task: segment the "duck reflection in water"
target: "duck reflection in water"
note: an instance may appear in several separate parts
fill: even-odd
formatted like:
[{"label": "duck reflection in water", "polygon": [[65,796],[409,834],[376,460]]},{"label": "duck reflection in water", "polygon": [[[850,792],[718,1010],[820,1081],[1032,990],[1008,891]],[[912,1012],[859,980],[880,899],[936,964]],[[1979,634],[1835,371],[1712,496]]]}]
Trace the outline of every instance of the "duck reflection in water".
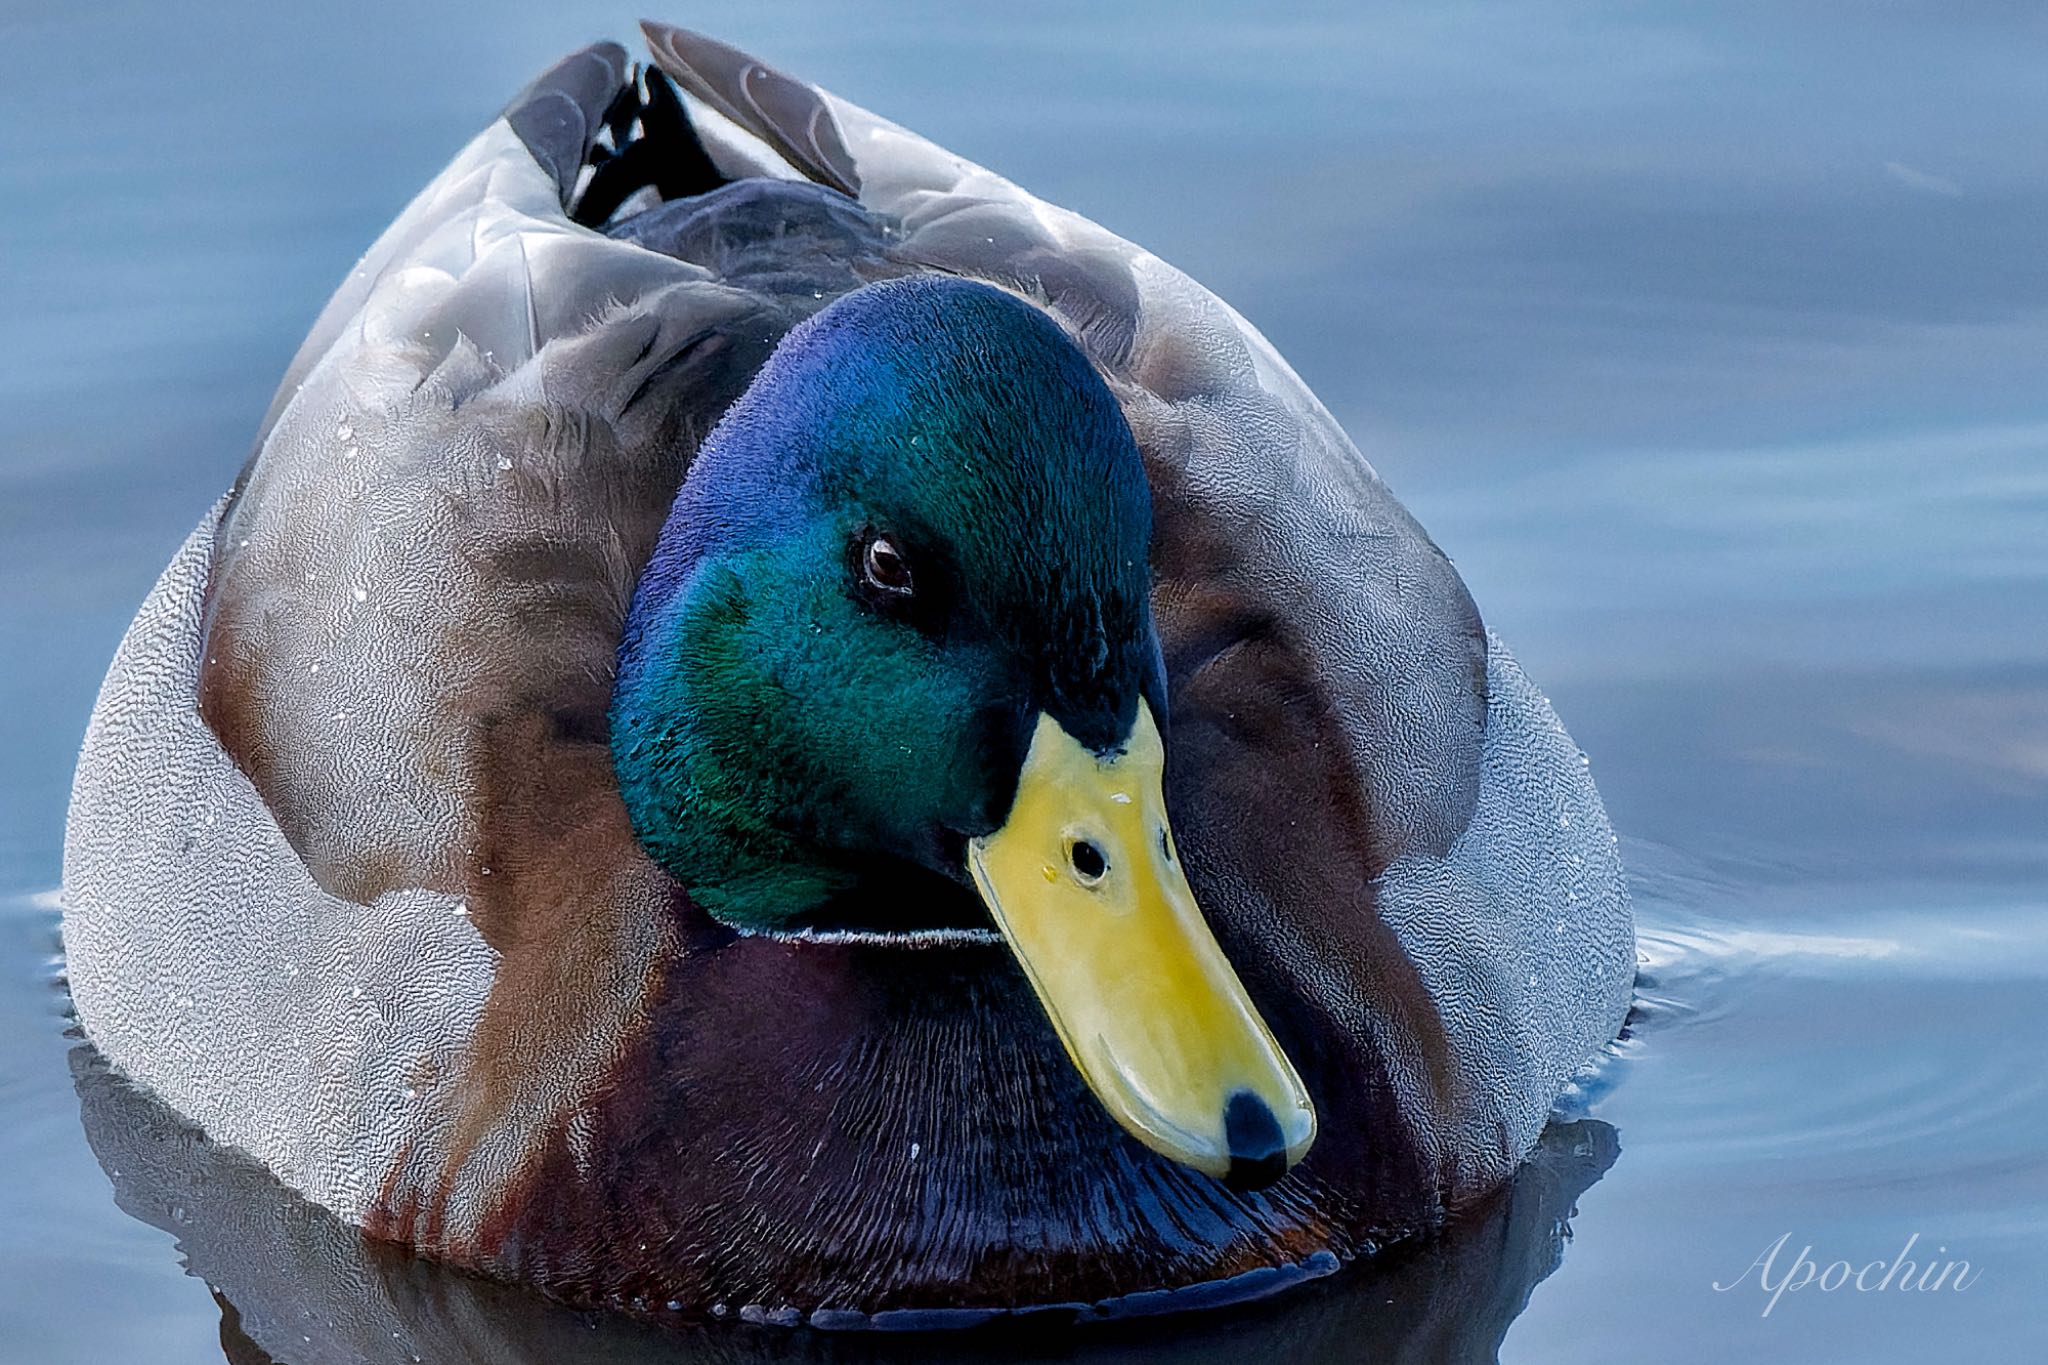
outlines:
[{"label": "duck reflection in water", "polygon": [[662,1327],[663,1304],[625,1305],[627,1312],[579,1311],[421,1259],[366,1235],[294,1195],[251,1158],[218,1144],[109,1069],[88,1045],[71,1055],[86,1133],[124,1211],[175,1236],[190,1274],[206,1281],[220,1307],[222,1351],[231,1365],[555,1365],[600,1361],[636,1365],[737,1365],[741,1362],[1017,1361],[1055,1359],[1103,1365],[1163,1361],[1240,1365],[1246,1360],[1491,1362],[1534,1287],[1559,1266],[1578,1197],[1605,1174],[1620,1152],[1615,1128],[1594,1118],[1552,1123],[1513,1181],[1436,1236],[1388,1250],[1272,1300],[1217,1312],[1091,1324],[1075,1333],[1069,1315],[1047,1310],[967,1332],[918,1333],[783,1331],[740,1324],[679,1328]]}]

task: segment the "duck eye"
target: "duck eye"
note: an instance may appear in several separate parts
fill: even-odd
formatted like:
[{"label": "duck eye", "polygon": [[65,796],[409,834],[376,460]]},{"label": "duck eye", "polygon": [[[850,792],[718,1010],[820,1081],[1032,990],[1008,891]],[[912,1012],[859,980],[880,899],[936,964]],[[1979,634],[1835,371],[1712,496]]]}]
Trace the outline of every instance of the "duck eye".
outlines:
[{"label": "duck eye", "polygon": [[913,592],[913,581],[909,564],[894,542],[884,535],[876,535],[868,540],[863,551],[861,563],[863,579],[868,586],[884,592],[907,597]]}]

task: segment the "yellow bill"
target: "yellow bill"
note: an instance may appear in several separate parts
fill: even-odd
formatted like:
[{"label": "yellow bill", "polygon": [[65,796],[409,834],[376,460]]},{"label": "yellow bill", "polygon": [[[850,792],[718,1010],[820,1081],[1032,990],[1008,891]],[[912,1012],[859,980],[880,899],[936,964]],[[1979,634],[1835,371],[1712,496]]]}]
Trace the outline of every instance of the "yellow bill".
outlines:
[{"label": "yellow bill", "polygon": [[978,889],[1083,1078],[1112,1116],[1140,1142],[1174,1160],[1244,1188],[1269,1184],[1304,1155],[1315,1137],[1316,1117],[1304,1085],[1258,1013],[1197,908],[1168,829],[1163,794],[1164,747],[1149,707],[1142,703],[1125,750],[1106,759],[1090,751],[1046,715],[1038,718],[1007,823],[969,846],[968,861]]}]

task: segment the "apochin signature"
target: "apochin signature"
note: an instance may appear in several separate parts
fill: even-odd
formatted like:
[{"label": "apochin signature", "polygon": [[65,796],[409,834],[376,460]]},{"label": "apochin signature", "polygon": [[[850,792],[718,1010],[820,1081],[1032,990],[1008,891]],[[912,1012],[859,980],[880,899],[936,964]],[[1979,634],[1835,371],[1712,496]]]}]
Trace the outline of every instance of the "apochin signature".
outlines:
[{"label": "apochin signature", "polygon": [[[1746,1282],[1754,1270],[1758,1289],[1770,1295],[1759,1316],[1768,1317],[1784,1293],[1814,1287],[1825,1293],[1850,1288],[1862,1293],[1965,1291],[1981,1274],[1966,1260],[1930,1259],[1920,1263],[1907,1258],[1921,1238],[1914,1232],[1891,1261],[1873,1260],[1858,1267],[1843,1259],[1822,1266],[1811,1260],[1811,1244],[1802,1248],[1773,1283],[1775,1262],[1791,1236],[1789,1230],[1768,1246],[1735,1279],[1725,1284],[1717,1280],[1711,1284],[1716,1292],[1730,1292]],[[1937,1256],[1946,1256],[1946,1246],[1936,1246]]]}]

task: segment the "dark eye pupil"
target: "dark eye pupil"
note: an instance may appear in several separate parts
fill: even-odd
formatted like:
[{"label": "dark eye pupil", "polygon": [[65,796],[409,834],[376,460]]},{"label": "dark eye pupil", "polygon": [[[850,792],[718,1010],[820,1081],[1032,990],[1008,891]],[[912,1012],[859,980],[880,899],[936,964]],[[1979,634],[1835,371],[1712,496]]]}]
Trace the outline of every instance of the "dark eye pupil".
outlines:
[{"label": "dark eye pupil", "polygon": [[906,594],[911,591],[912,583],[909,566],[892,542],[885,537],[878,537],[868,543],[863,560],[864,575],[872,585],[887,591]]}]

